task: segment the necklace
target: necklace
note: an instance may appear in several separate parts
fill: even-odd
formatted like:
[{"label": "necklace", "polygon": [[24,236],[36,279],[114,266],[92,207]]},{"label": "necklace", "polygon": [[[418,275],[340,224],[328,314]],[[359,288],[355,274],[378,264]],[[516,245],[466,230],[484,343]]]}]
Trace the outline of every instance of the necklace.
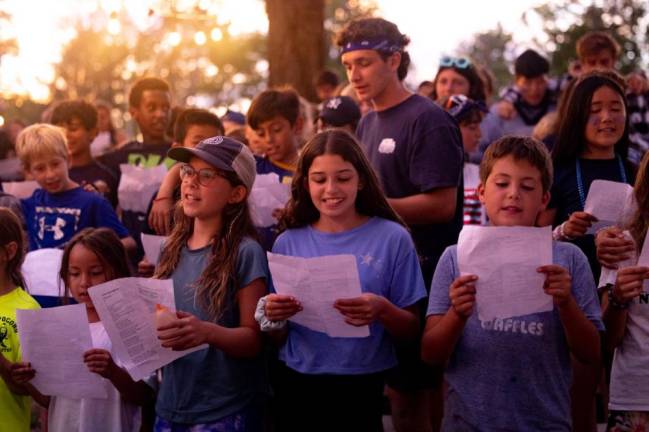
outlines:
[{"label": "necklace", "polygon": [[[586,198],[582,175],[580,159],[576,157],[576,161],[575,165],[576,169],[577,187],[579,195],[581,206],[582,211],[585,206],[585,202]],[[627,183],[627,178],[622,159],[620,155],[616,155],[616,159],[618,163],[618,167],[621,179],[623,183]]]}]

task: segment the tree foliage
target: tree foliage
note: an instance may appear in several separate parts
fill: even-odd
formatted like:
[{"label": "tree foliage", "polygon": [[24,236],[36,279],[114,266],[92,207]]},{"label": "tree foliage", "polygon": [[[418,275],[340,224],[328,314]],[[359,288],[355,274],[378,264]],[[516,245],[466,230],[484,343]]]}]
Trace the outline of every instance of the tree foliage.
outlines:
[{"label": "tree foliage", "polygon": [[[597,30],[608,32],[617,40],[621,47],[621,55],[619,59],[619,69],[624,73],[631,71],[641,65],[641,53],[649,50],[649,29],[646,23],[647,9],[648,5],[645,0],[599,0],[586,5],[580,0],[563,0],[553,3],[549,2],[534,8],[530,13],[534,14],[543,21],[542,28],[548,40],[537,40],[538,44],[546,49],[552,58],[552,71],[557,74],[564,73],[568,68],[569,63],[577,57],[575,49],[577,40],[587,32]],[[525,13],[523,19],[527,22],[530,17]]]}]

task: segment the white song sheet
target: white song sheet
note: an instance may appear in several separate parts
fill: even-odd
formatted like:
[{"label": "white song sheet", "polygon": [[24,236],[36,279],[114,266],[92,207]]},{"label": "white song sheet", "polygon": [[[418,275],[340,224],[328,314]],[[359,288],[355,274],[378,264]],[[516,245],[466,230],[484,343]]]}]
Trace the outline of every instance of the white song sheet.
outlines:
[{"label": "white song sheet", "polygon": [[599,229],[614,225],[623,226],[633,214],[636,207],[635,201],[633,195],[633,188],[629,184],[603,180],[594,180],[591,184],[584,207],[584,211],[594,216],[598,219],[587,231],[588,234],[595,234]]},{"label": "white song sheet", "polygon": [[146,168],[125,164],[120,164],[120,168],[121,174],[118,189],[118,196],[119,204],[122,209],[137,212],[146,213],[151,200],[158,190],[167,172],[166,165],[163,163],[151,168]]},{"label": "white song sheet", "polygon": [[162,246],[168,237],[164,236],[160,236],[142,233],[141,234],[141,238],[144,251],[146,259],[153,265],[157,265],[160,257]]},{"label": "white song sheet", "polygon": [[172,281],[144,278],[121,278],[94,287],[88,292],[112,343],[114,351],[130,375],[135,381],[143,379],[156,370],[189,353],[207,348],[207,345],[201,345],[187,350],[177,351],[162,347],[157,335],[155,320],[155,304],[161,304],[175,312],[175,304]]},{"label": "white song sheet", "polygon": [[369,325],[357,327],[346,323],[343,315],[333,307],[334,302],[339,299],[358,297],[362,294],[356,259],[353,255],[337,255],[309,258],[294,257],[277,254],[268,253],[268,259],[274,287],[278,294],[294,296],[301,304],[304,309],[289,319],[315,331],[326,333],[329,337],[369,337]]},{"label": "white song sheet", "polygon": [[17,310],[16,314],[23,361],[30,362],[37,374],[31,382],[42,394],[78,399],[85,398],[107,398],[103,378],[97,374],[90,372],[83,361],[83,353],[92,348],[92,342],[85,304],[77,304],[52,308],[33,310]]},{"label": "white song sheet", "polygon": [[[603,266],[601,268],[600,277],[599,281],[598,288],[601,288],[609,284],[613,285],[616,281],[617,273],[617,269],[610,269]],[[618,269],[620,269],[634,265],[638,262],[638,258],[636,252],[629,252],[629,259],[622,261],[617,264]],[[629,231],[625,230],[623,233],[626,238],[630,239],[632,238]]]},{"label": "white song sheet", "polygon": [[59,274],[63,252],[61,249],[49,248],[44,248],[27,253],[21,269],[29,294],[36,295],[55,297],[63,296],[62,288],[63,284]]},{"label": "white song sheet", "polygon": [[[649,230],[645,237],[642,249],[637,261],[637,266],[645,266],[649,267]],[[649,292],[649,280],[644,280],[643,284],[643,288],[644,292]],[[621,268],[624,266],[620,263],[617,267]]]},{"label": "white song sheet", "polygon": [[276,173],[271,173],[257,175],[248,200],[250,207],[253,224],[258,227],[270,227],[278,222],[273,216],[275,210],[284,208],[290,196],[290,185],[281,183],[279,177]]},{"label": "white song sheet", "polygon": [[545,275],[537,272],[537,267],[552,264],[552,238],[550,226],[540,228],[528,227],[495,227],[465,226],[460,233],[457,250],[459,270],[462,275],[473,274],[478,276],[476,283],[476,301],[479,320],[487,321],[497,318],[502,319],[553,310],[553,299],[543,291]]},{"label": "white song sheet", "polygon": [[20,199],[25,199],[31,197],[34,191],[40,187],[36,181],[28,180],[29,181],[9,182],[2,182],[2,190],[6,193],[14,196]]}]

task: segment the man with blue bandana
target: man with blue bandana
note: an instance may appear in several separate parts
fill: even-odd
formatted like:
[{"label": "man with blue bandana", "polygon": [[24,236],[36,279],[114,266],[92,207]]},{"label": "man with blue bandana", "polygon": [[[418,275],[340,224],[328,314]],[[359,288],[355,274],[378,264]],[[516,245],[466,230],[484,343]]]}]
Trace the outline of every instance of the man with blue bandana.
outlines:
[{"label": "man with blue bandana", "polygon": [[[337,35],[336,43],[341,49],[341,60],[347,72],[347,76],[359,99],[371,103],[373,110],[362,118],[357,129],[357,135],[378,176],[390,204],[409,226],[419,255],[426,285],[430,287],[433,272],[441,254],[447,246],[455,244],[462,225],[462,176],[463,156],[462,143],[458,127],[453,118],[427,98],[411,93],[403,84],[411,60],[405,49],[410,39],[401,33],[395,24],[379,18],[354,20]],[[397,431],[431,430],[429,400],[432,388],[441,384],[441,374],[424,367],[420,360],[419,343],[397,348],[400,365],[388,379],[393,420]]]}]

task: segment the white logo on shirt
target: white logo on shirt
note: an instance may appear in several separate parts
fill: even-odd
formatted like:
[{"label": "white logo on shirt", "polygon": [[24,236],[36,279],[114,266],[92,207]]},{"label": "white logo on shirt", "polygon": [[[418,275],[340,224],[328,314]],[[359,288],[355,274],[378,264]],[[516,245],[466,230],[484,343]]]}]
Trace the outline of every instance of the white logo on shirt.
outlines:
[{"label": "white logo on shirt", "polygon": [[396,145],[396,143],[394,139],[390,138],[384,138],[381,142],[378,148],[379,153],[388,154],[390,154],[394,152]]},{"label": "white logo on shirt", "polygon": [[360,255],[362,265],[370,265],[374,259],[374,258],[371,254]]}]

